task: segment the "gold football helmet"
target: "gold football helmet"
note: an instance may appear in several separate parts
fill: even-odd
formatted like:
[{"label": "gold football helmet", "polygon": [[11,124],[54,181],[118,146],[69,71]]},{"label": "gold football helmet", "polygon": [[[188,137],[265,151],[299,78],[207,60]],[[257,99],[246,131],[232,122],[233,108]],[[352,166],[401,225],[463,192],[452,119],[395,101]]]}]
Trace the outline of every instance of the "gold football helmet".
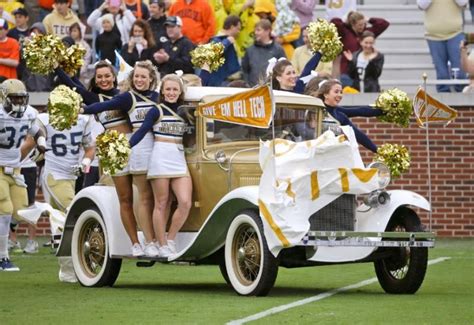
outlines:
[{"label": "gold football helmet", "polygon": [[10,115],[16,118],[21,118],[23,115],[28,105],[29,99],[29,95],[23,82],[17,79],[6,79],[0,86],[2,97],[3,106],[6,112]]}]

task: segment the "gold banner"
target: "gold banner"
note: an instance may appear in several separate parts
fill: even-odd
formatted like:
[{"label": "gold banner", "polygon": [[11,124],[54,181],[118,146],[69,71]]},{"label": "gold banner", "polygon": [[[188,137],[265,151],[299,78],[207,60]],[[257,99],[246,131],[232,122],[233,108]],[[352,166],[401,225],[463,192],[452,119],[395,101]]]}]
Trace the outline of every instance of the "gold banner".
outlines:
[{"label": "gold banner", "polygon": [[[454,120],[457,116],[457,111],[450,107],[440,102],[428,94],[421,88],[419,88],[414,98],[413,103],[413,107],[416,118],[417,123],[420,127],[424,127],[425,123],[438,122],[445,123],[447,124]],[[424,101],[426,96],[426,102]]]},{"label": "gold banner", "polygon": [[200,115],[208,118],[235,124],[247,125],[262,128],[268,128],[272,120],[273,114],[273,105],[271,89],[267,84],[254,89],[236,94],[213,102],[199,105],[198,110]]}]

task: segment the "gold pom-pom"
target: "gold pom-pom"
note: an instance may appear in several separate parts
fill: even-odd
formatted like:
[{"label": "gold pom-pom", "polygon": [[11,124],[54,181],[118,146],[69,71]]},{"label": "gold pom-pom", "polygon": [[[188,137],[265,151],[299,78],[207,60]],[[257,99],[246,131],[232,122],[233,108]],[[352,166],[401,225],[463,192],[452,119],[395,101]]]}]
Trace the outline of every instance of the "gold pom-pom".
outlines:
[{"label": "gold pom-pom", "polygon": [[388,143],[378,147],[377,153],[374,158],[375,161],[381,162],[387,165],[390,170],[392,177],[398,177],[409,169],[410,165],[411,158],[408,149],[404,145],[392,144]]},{"label": "gold pom-pom", "polygon": [[334,60],[341,52],[343,48],[343,44],[340,40],[336,26],[332,23],[320,18],[318,18],[316,22],[311,22],[308,26],[308,35],[310,48],[314,52],[320,51],[322,54],[321,62],[330,62]]},{"label": "gold pom-pom", "polygon": [[25,59],[28,69],[37,74],[47,75],[53,72],[59,61],[63,56],[66,49],[60,38],[51,34],[45,35],[34,34],[31,38],[24,41],[23,58]]},{"label": "gold pom-pom", "polygon": [[392,88],[394,89],[387,90],[381,93],[377,98],[375,104],[376,106],[384,111],[384,115],[379,116],[378,119],[382,121],[387,122],[394,123],[402,127],[408,127],[409,123],[409,119],[412,113],[412,103],[410,99],[406,93],[396,88]]},{"label": "gold pom-pom", "polygon": [[190,52],[192,64],[197,67],[201,67],[205,64],[208,64],[211,72],[217,70],[225,63],[224,54],[224,47],[222,43],[207,43],[209,44],[200,45]]},{"label": "gold pom-pom", "polygon": [[106,174],[114,175],[119,170],[123,169],[127,165],[131,150],[129,142],[126,135],[115,130],[108,130],[97,136],[96,141],[97,156],[98,156],[100,165]]},{"label": "gold pom-pom", "polygon": [[75,44],[65,49],[59,63],[59,67],[63,69],[67,74],[71,75],[75,75],[80,68],[81,68],[84,63],[83,59],[86,51],[82,46]]},{"label": "gold pom-pom", "polygon": [[82,97],[74,91],[64,85],[60,85],[51,92],[48,101],[48,109],[50,124],[56,129],[60,131],[71,128],[72,126],[77,124],[78,116],[82,102]]}]

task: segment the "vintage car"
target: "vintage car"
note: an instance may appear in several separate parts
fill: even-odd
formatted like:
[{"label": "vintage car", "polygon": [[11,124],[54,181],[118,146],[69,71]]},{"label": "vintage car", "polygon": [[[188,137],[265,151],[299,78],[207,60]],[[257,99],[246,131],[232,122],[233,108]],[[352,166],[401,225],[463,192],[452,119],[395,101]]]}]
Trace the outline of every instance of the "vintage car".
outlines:
[{"label": "vintage car", "polygon": [[[202,116],[196,111],[199,104],[211,102],[245,90],[236,88],[190,87],[186,95],[186,102],[181,111],[187,117],[189,124],[184,140],[184,148],[193,184],[193,204],[189,217],[177,237],[178,254],[167,258],[139,258],[136,266],[151,266],[157,262],[163,263],[182,262],[218,265],[225,280],[241,295],[266,295],[273,286],[280,266],[287,268],[358,262],[373,262],[381,286],[387,293],[415,293],[422,284],[427,266],[428,248],[434,245],[433,233],[424,232],[419,218],[411,206],[427,210],[431,209],[429,203],[417,193],[401,190],[385,190],[391,175],[381,163],[376,166],[380,184],[376,190],[364,195],[342,194],[308,218],[309,229],[300,241],[283,247],[275,254],[270,251],[264,229],[268,224],[259,208],[259,184],[262,173],[259,163],[260,142],[277,138],[293,143],[317,139],[324,130],[334,128],[333,124],[324,120],[323,103],[317,98],[280,91],[272,91],[275,108],[273,127],[265,129],[213,120]],[[60,245],[57,252],[57,256],[72,256],[74,268],[79,282],[86,287],[112,286],[118,277],[123,259],[131,259],[131,244],[120,220],[118,199],[113,184],[106,182],[86,188],[77,194],[68,212]],[[363,198],[365,203],[358,204]]]}]

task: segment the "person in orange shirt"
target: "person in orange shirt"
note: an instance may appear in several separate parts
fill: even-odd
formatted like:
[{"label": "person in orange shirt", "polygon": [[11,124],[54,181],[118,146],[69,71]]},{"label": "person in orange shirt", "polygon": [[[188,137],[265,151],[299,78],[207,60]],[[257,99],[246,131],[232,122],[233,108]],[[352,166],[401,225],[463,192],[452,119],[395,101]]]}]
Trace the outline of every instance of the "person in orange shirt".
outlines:
[{"label": "person in orange shirt", "polygon": [[17,79],[17,73],[16,68],[19,64],[20,50],[19,42],[12,38],[7,37],[8,27],[8,22],[4,19],[0,18],[0,78],[9,79]]},{"label": "person in orange shirt", "polygon": [[182,32],[187,37],[196,45],[208,43],[211,37],[213,37],[216,33],[216,22],[213,10],[207,0],[178,0],[169,8],[168,16],[179,16],[183,22]]}]

